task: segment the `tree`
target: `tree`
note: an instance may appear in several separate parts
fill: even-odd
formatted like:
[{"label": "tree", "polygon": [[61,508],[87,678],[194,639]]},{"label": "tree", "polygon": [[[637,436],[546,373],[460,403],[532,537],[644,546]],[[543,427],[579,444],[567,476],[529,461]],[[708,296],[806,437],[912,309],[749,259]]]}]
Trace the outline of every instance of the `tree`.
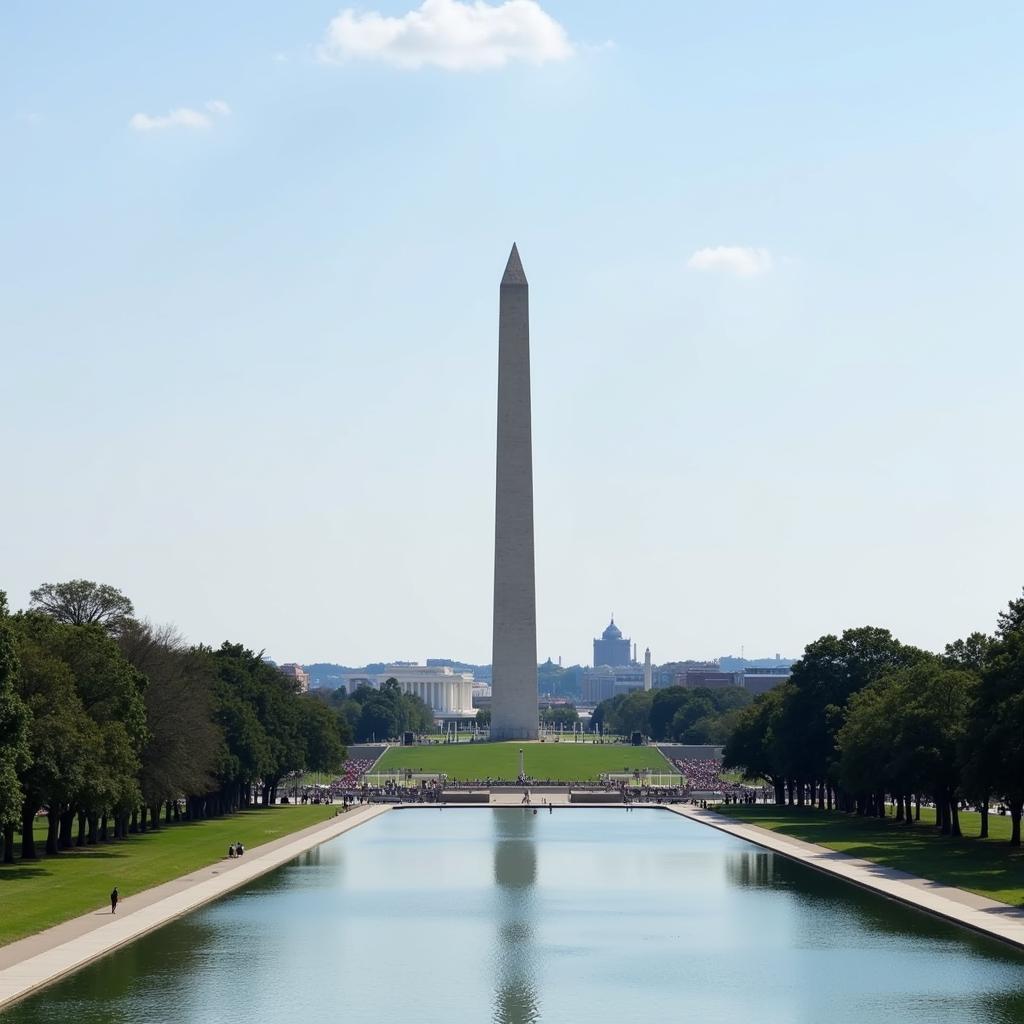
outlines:
[{"label": "tree", "polygon": [[143,800],[142,824],[144,828],[147,808],[153,827],[159,827],[159,807],[180,797],[209,793],[215,786],[216,772],[224,735],[213,719],[215,675],[209,660],[196,650],[190,649],[172,627],[155,627],[149,623],[129,620],[118,637],[119,645],[126,658],[147,680],[144,695],[147,735],[141,754],[140,786]]},{"label": "tree", "polygon": [[31,607],[65,624],[82,626],[97,625],[115,634],[134,613],[133,603],[121,591],[112,586],[79,579],[57,584],[45,583],[30,593]]},{"label": "tree", "polygon": [[372,741],[381,741],[398,736],[401,724],[397,707],[386,694],[378,692],[363,702],[355,737],[361,742]]},{"label": "tree", "polygon": [[709,721],[714,721],[714,707],[709,690],[702,688],[689,691],[687,700],[680,705],[673,717],[669,727],[670,734],[676,742],[699,744],[706,742]]},{"label": "tree", "polygon": [[1024,597],[1010,602],[1007,609],[999,615],[995,639],[988,649],[968,730],[977,748],[985,751],[980,764],[976,763],[973,768],[1009,806],[1012,824],[1011,847],[1021,846],[1021,820],[1024,807]]},{"label": "tree", "polygon": [[654,691],[649,721],[649,735],[656,740],[666,740],[672,737],[671,726],[677,712],[689,701],[691,691],[678,685]]},{"label": "tree", "polygon": [[[19,668],[16,680],[17,694],[29,710],[27,738],[29,757],[18,777],[22,794],[21,820],[22,859],[35,859],[37,855],[33,831],[36,814],[44,806],[53,808],[56,814],[61,804],[84,787],[95,738],[92,724],[82,704],[71,668],[59,655],[57,633],[68,628],[45,616],[30,614],[16,616],[9,620],[15,635]],[[53,818],[47,841],[48,852],[57,853],[57,832]]]},{"label": "tree", "polygon": [[578,710],[572,705],[546,707],[541,713],[541,721],[548,727],[554,729],[565,728],[572,730],[579,720]]},{"label": "tree", "polygon": [[864,802],[867,812],[884,816],[887,793],[893,795],[897,803],[897,819],[908,820],[911,794],[930,793],[935,801],[938,825],[944,834],[960,835],[958,809],[961,781],[963,742],[977,683],[976,675],[968,671],[949,667],[937,658],[929,658],[882,675],[851,698],[848,716],[837,737],[841,755],[840,776],[844,787]]},{"label": "tree", "polygon": [[14,860],[14,830],[21,819],[23,795],[19,774],[28,766],[30,755],[28,740],[29,710],[16,692],[15,681],[19,667],[14,632],[8,623],[6,594],[0,590],[0,827],[3,833],[3,861],[8,864]]},{"label": "tree", "polygon": [[[245,725],[245,739],[252,742],[247,751],[257,755],[255,764],[240,766],[245,773],[230,782],[231,789],[238,795],[259,781],[263,806],[270,806],[276,798],[277,787],[286,774],[304,768],[305,751],[301,734],[297,684],[283,675],[259,653],[254,652],[239,644],[224,643],[213,656],[220,683],[221,697],[225,711],[230,708],[237,725]],[[249,711],[255,718],[259,728],[253,729]]]},{"label": "tree", "polygon": [[653,701],[654,691],[637,690],[628,693],[609,718],[605,731],[626,735],[637,731],[649,735],[650,725],[650,712]]},{"label": "tree", "polygon": [[723,767],[742,769],[745,778],[752,781],[764,778],[774,786],[776,803],[782,804],[785,799],[784,781],[785,776],[778,757],[778,750],[774,741],[774,730],[781,717],[786,684],[757,697],[752,704],[740,711],[738,720],[723,749]]},{"label": "tree", "polygon": [[[839,756],[837,750],[837,735],[845,719],[847,706],[852,695],[888,670],[911,664],[926,656],[923,651],[901,644],[888,630],[867,626],[843,631],[841,637],[826,635],[808,645],[801,659],[794,664],[791,678],[782,690],[782,711],[773,729],[773,741],[779,745],[779,756],[798,805],[802,806],[807,795],[821,807],[831,803],[833,788],[839,783]],[[847,811],[853,808],[853,799],[847,794],[840,794],[841,803]]]},{"label": "tree", "polygon": [[306,771],[340,772],[346,753],[339,722],[342,721],[329,707],[313,698],[303,697],[300,701],[300,727],[305,748],[305,766]]},{"label": "tree", "polygon": [[[127,662],[114,640],[97,624],[75,626],[58,623],[51,639],[53,652],[69,666],[81,704],[92,725],[82,752],[87,762],[85,781],[80,790],[71,792],[59,806],[59,846],[66,849],[72,845],[71,832],[75,815],[79,815],[80,836],[91,811],[107,808],[116,813],[116,835],[122,834],[127,825],[129,815],[139,806],[141,796],[138,785],[139,757],[146,735],[144,692],[146,678]],[[55,807],[50,802],[51,823]]]}]

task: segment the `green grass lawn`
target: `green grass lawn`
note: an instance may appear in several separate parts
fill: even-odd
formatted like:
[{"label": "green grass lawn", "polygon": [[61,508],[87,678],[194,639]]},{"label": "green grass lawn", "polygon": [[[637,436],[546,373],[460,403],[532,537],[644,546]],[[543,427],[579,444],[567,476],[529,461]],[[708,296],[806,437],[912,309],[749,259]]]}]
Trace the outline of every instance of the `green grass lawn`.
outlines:
[{"label": "green grass lawn", "polygon": [[[889,818],[883,821],[805,809],[800,811],[784,807],[739,805],[719,808],[721,813],[774,831],[1014,905],[1024,903],[1024,853],[1010,850],[1006,842],[1010,832],[1010,818],[989,814],[991,839],[966,838],[955,840],[939,835],[934,828],[934,812],[923,807],[921,823],[908,827]],[[961,827],[965,833],[977,835],[980,816],[975,813],[961,813]]]},{"label": "green grass lawn", "polygon": [[327,819],[338,808],[327,805],[303,805],[242,812],[225,818],[167,826],[158,831],[134,835],[123,841],[67,851],[55,857],[0,866],[0,946],[95,909],[108,905],[108,895],[115,885],[130,908],[132,895],[222,859],[231,843],[242,842],[247,850]]},{"label": "green grass lawn", "polygon": [[657,749],[613,744],[530,742],[503,742],[390,748],[376,764],[374,772],[409,770],[446,774],[450,778],[461,781],[490,778],[514,781],[518,776],[518,750],[524,749],[526,774],[535,779],[549,779],[561,781],[596,781],[601,773],[648,768],[667,774],[672,770]]}]

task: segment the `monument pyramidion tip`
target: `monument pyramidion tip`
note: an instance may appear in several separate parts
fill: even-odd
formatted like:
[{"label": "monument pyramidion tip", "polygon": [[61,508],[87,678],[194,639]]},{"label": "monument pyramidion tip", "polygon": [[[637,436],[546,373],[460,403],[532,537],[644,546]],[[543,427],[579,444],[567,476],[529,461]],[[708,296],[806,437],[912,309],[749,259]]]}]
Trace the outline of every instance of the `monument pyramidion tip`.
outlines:
[{"label": "monument pyramidion tip", "polygon": [[527,281],[516,245],[514,242],[509,257],[501,282],[501,286],[527,286]]}]

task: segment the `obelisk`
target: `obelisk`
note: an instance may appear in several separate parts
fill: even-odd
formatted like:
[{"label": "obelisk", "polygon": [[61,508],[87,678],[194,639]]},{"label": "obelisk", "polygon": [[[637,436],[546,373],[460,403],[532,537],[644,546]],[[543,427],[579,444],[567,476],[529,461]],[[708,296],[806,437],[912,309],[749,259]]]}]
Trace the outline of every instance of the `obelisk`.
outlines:
[{"label": "obelisk", "polygon": [[536,739],[538,734],[538,710],[533,507],[528,285],[517,248],[513,245],[500,286],[493,631],[492,664],[492,717],[490,734],[492,739]]}]

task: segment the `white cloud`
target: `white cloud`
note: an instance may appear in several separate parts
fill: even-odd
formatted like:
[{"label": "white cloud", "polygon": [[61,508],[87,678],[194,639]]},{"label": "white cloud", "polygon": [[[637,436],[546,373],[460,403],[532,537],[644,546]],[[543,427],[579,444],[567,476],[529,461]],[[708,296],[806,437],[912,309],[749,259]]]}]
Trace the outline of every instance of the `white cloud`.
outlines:
[{"label": "white cloud", "polygon": [[205,103],[205,112],[186,107],[177,108],[164,115],[151,115],[143,113],[136,113],[130,119],[129,124],[132,129],[141,132],[147,132],[179,127],[205,130],[211,128],[213,124],[211,114],[220,117],[228,116],[231,112],[229,105],[224,100],[210,100]]},{"label": "white cloud", "polygon": [[768,249],[739,246],[717,246],[697,249],[686,263],[689,270],[723,272],[744,277],[751,277],[767,273],[774,266],[771,254]]},{"label": "white cloud", "polygon": [[331,62],[361,59],[381,61],[407,70],[431,66],[451,71],[469,71],[496,68],[517,60],[538,63],[569,58],[574,51],[564,28],[534,0],[507,0],[496,5],[477,0],[423,0],[421,6],[397,18],[374,12],[360,13],[345,8],[330,22],[324,43],[317,49],[320,59]]}]

